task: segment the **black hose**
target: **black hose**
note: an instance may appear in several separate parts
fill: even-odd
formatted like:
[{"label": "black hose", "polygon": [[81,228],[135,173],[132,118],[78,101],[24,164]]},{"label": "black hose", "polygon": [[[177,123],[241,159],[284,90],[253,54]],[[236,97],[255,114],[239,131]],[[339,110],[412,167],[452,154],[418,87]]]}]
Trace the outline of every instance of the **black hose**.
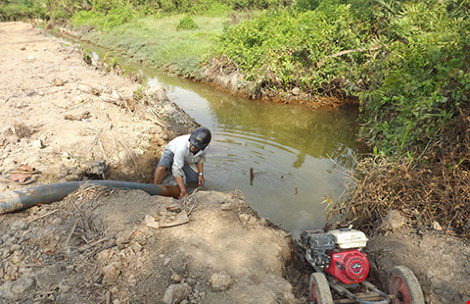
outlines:
[{"label": "black hose", "polygon": [[42,185],[0,194],[0,214],[2,214],[25,209],[37,204],[43,204],[58,201],[85,184],[96,184],[118,189],[137,189],[142,190],[151,195],[159,195],[177,197],[179,193],[179,189],[177,192],[177,187],[140,183],[122,181],[100,180],[90,180],[88,181],[79,181],[44,185]]}]

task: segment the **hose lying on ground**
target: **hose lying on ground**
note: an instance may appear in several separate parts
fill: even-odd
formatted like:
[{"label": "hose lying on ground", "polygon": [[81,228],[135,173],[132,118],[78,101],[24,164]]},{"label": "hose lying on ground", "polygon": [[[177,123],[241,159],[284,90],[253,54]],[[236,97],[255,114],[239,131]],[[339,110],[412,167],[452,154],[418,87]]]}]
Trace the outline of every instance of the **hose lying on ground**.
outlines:
[{"label": "hose lying on ground", "polygon": [[85,184],[96,184],[118,189],[137,189],[142,190],[151,195],[160,195],[165,196],[178,197],[179,193],[178,187],[174,186],[167,186],[151,184],[139,183],[122,181],[100,180],[91,180],[87,181],[81,181],[42,185],[19,190],[16,190],[0,194],[0,214],[26,209],[34,205],[39,204],[51,203],[60,200],[72,192],[76,190],[81,186]]}]

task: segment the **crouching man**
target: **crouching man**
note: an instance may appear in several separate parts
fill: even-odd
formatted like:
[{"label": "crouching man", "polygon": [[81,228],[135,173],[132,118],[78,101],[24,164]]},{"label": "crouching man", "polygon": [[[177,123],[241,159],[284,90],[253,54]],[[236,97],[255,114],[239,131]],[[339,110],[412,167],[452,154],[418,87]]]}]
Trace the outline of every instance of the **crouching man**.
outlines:
[{"label": "crouching man", "polygon": [[[154,174],[154,184],[161,184],[166,175],[171,172],[180,191],[179,198],[188,194],[185,184],[191,182],[197,182],[200,187],[204,184],[204,177],[203,172],[207,149],[205,151],[211,140],[211,133],[209,129],[205,127],[199,127],[191,134],[183,135],[175,138],[168,143],[163,152]],[[190,165],[196,164],[197,172]]]}]

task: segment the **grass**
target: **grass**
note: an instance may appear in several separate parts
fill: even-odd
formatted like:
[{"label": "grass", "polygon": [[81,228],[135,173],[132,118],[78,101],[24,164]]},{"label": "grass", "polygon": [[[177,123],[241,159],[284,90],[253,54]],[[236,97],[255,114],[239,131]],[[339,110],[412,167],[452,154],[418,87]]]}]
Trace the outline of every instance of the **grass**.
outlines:
[{"label": "grass", "polygon": [[133,59],[139,62],[147,63],[155,67],[174,65],[180,74],[188,73],[197,67],[204,59],[210,51],[216,42],[218,35],[222,33],[225,16],[193,16],[192,18],[197,25],[197,28],[189,30],[177,30],[177,26],[183,15],[172,15],[174,16],[154,17],[145,17],[136,19],[128,23],[117,26],[108,31],[94,31],[85,35],[86,38],[110,49],[118,49],[133,55]]}]

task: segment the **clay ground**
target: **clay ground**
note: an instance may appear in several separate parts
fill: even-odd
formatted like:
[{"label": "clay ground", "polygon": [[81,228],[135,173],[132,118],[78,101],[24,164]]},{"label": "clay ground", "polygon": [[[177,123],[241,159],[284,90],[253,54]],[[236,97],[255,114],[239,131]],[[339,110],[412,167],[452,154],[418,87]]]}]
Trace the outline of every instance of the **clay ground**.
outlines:
[{"label": "clay ground", "polygon": [[[0,215],[0,303],[307,303],[308,280],[311,270],[303,260],[289,234],[259,217],[238,192],[225,193],[200,191],[180,201],[168,197],[152,196],[140,190],[112,190],[94,186],[76,191],[60,202],[33,207],[21,212]],[[1,193],[36,185],[94,178],[149,182],[157,159],[164,145],[176,135],[187,133],[198,124],[168,99],[163,89],[142,90],[140,83],[86,63],[82,54],[76,46],[45,34],[26,23],[0,23],[0,168],[2,172]],[[470,302],[470,246],[462,240],[444,235],[442,231],[418,232],[407,227],[372,236],[367,249],[378,284],[386,280],[382,277],[392,265],[405,265],[412,269],[423,287],[427,304]],[[23,164],[36,168],[37,173],[22,186],[8,179],[14,169]],[[172,221],[185,214],[189,216],[189,222],[178,226],[156,228]]]}]

